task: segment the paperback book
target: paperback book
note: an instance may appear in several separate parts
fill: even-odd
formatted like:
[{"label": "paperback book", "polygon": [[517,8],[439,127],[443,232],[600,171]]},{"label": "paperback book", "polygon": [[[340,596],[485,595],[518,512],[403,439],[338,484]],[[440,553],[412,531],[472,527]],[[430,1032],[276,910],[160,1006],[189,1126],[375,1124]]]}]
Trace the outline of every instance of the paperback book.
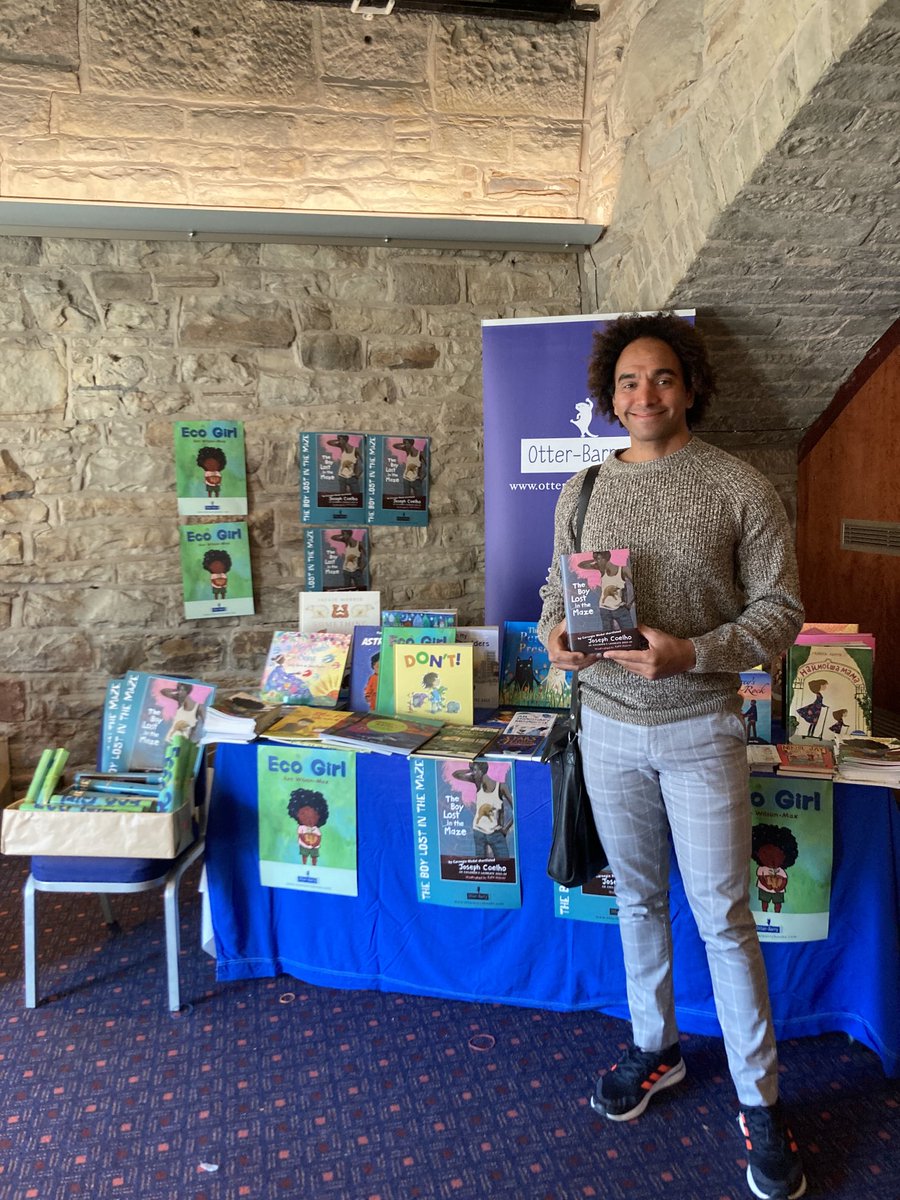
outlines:
[{"label": "paperback book", "polygon": [[758,668],[753,670],[740,672],[739,695],[741,699],[741,717],[744,724],[745,737],[748,744],[770,743],[772,738],[772,677],[768,671]]},{"label": "paperback book", "polygon": [[376,701],[381,649],[381,628],[377,625],[359,625],[354,628],[352,636],[349,690],[349,705],[354,712],[365,712],[374,710]]},{"label": "paperback book", "polygon": [[206,710],[215,696],[215,687],[200,681],[133,671],[125,675],[120,692],[108,748],[100,762],[100,770],[114,772],[161,768],[165,758],[167,745],[179,734],[195,742],[201,738]]},{"label": "paperback book", "polygon": [[840,738],[836,740],[837,780],[900,789],[900,739],[889,737],[870,737]]},{"label": "paperback book", "polygon": [[457,610],[453,609],[386,609],[382,614],[382,623],[386,625],[419,628],[447,628],[456,626]]},{"label": "paperback book", "polygon": [[238,743],[252,740],[278,720],[282,712],[282,705],[268,703],[262,699],[258,690],[254,691],[238,691],[217,695],[215,703],[207,709],[201,743],[232,742]]},{"label": "paperback book", "polygon": [[499,626],[476,627],[470,626],[457,626],[456,635],[456,643],[470,643],[473,647],[473,672],[474,706],[476,710],[495,710],[499,703]]},{"label": "paperback book", "polygon": [[469,761],[482,756],[497,734],[497,730],[490,726],[472,725],[456,725],[444,724],[437,733],[416,752],[419,756],[428,757],[460,759]]},{"label": "paperback book", "polygon": [[264,886],[352,896],[358,895],[357,866],[358,852],[355,755],[323,747],[295,748],[268,745],[259,747],[257,762],[258,816],[260,882]]},{"label": "paperback book", "polygon": [[283,715],[263,732],[264,740],[297,745],[318,745],[321,741],[321,735],[331,729],[337,724],[346,719],[346,712],[325,708],[319,708],[307,705],[293,705],[283,710]]},{"label": "paperback book", "polygon": [[608,649],[641,649],[646,647],[646,641],[637,629],[637,616],[628,549],[608,549],[560,555],[560,567],[569,644],[572,649],[584,654],[592,654]]},{"label": "paperback book", "polygon": [[278,631],[273,634],[260,686],[260,696],[266,703],[281,704],[301,704],[334,708],[337,704],[349,652],[351,637],[350,633]]},{"label": "paperback book", "polygon": [[542,759],[547,748],[551,732],[560,714],[556,712],[533,710],[521,710],[513,716],[485,753],[486,758],[519,758],[538,761]]},{"label": "paperback book", "polygon": [[248,527],[246,520],[224,523],[182,525],[179,531],[184,613],[187,619],[254,614],[254,605]]},{"label": "paperback book", "polygon": [[459,643],[443,646],[395,643],[393,647],[394,661],[394,712],[399,716],[424,716],[451,724],[472,725],[474,717],[473,690],[473,645]]},{"label": "paperback book", "polygon": [[363,433],[303,432],[299,438],[300,486],[301,523],[306,524],[345,525],[363,517],[365,501],[366,438]]},{"label": "paperback book", "polygon": [[391,525],[424,526],[428,521],[430,438],[371,434],[367,438],[368,465],[367,484],[367,524],[372,525]]},{"label": "paperback book", "polygon": [[308,592],[367,591],[369,587],[369,567],[368,530],[364,528],[348,529],[310,528],[304,532],[305,556],[305,585]]},{"label": "paperback book", "polygon": [[477,908],[520,908],[521,902],[518,856],[514,769],[511,763],[429,758],[414,756],[410,764],[415,855],[414,869],[420,903]]},{"label": "paperback book", "polygon": [[395,663],[393,647],[397,644],[412,645],[447,645],[455,642],[455,628],[406,627],[383,625],[381,629],[381,646],[379,655],[375,710],[384,715],[393,715],[395,711],[394,667]]},{"label": "paperback book", "polygon": [[384,754],[399,754],[407,756],[414,752],[436,732],[437,724],[409,718],[392,717],[374,713],[349,713],[343,720],[321,734],[323,744]]},{"label": "paperback book", "polygon": [[875,638],[866,634],[801,634],[787,652],[785,673],[785,723],[791,743],[831,742],[835,736],[867,736],[871,734],[872,706],[872,679]]},{"label": "paperback book", "polygon": [[299,594],[299,628],[301,632],[340,632],[351,633],[357,625],[381,626],[380,591],[345,592],[339,595],[332,592],[318,591],[304,591]]},{"label": "paperback book", "polygon": [[568,708],[571,700],[570,674],[552,666],[546,650],[537,635],[537,623],[529,621],[505,621],[501,649],[500,704],[517,708]]},{"label": "paperback book", "polygon": [[174,449],[178,512],[180,516],[246,515],[248,511],[243,423],[238,421],[208,420],[174,422]]},{"label": "paperback book", "polygon": [[779,774],[801,777],[831,778],[835,768],[835,759],[830,745],[797,744],[790,743],[775,745],[781,763],[778,769]]},{"label": "paperback book", "polygon": [[566,888],[555,883],[556,917],[566,919],[615,924],[618,920],[618,906],[615,894],[615,877],[612,872],[607,871],[599,874],[580,888]]}]

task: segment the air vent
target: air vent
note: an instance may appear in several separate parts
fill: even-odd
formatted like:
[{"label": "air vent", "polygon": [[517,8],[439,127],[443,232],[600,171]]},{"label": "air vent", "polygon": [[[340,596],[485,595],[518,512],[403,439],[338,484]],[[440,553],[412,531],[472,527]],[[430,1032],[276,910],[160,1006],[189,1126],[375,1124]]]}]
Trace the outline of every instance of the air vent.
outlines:
[{"label": "air vent", "polygon": [[893,522],[883,522],[859,520],[843,520],[841,526],[841,548],[848,550],[883,554],[900,555],[900,524]]}]

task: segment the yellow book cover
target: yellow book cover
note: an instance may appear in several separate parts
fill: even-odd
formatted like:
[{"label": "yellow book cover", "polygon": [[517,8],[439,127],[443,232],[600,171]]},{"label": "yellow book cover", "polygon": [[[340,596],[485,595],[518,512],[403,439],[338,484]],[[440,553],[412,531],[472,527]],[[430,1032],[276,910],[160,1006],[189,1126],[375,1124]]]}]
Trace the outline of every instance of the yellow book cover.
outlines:
[{"label": "yellow book cover", "polygon": [[472,725],[474,717],[473,690],[473,645],[461,643],[447,645],[433,644],[401,644],[393,645],[395,711],[398,716],[411,716],[436,720],[455,725]]}]

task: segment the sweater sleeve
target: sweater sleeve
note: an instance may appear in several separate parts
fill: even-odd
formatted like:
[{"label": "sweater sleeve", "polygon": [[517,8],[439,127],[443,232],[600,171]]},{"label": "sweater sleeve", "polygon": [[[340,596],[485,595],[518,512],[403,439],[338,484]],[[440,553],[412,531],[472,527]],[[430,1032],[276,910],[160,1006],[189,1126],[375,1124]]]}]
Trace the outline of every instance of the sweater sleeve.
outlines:
[{"label": "sweater sleeve", "polygon": [[792,643],[800,628],[804,615],[799,589],[798,571],[791,529],[782,503],[771,483],[760,476],[760,486],[747,493],[737,508],[735,518],[741,533],[737,544],[735,566],[745,605],[737,618],[692,639],[696,654],[695,672],[730,672],[746,670],[777,657]]}]

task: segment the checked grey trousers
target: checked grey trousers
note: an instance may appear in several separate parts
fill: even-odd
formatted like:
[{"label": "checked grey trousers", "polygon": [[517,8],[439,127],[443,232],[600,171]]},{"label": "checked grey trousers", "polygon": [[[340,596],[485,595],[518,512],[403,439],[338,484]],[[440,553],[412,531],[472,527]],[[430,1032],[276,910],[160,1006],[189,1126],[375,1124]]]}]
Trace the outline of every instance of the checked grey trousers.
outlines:
[{"label": "checked grey trousers", "polygon": [[597,828],[614,872],[634,1043],[643,1050],[660,1050],[678,1041],[672,981],[672,943],[668,890],[670,829],[686,894],[705,947],[731,1075],[741,1105],[771,1105],[778,1098],[777,1057],[764,964],[749,901],[751,818],[748,771],[743,726],[737,714],[719,713],[662,725],[642,726],[613,721],[582,705],[581,747],[584,772]]}]

